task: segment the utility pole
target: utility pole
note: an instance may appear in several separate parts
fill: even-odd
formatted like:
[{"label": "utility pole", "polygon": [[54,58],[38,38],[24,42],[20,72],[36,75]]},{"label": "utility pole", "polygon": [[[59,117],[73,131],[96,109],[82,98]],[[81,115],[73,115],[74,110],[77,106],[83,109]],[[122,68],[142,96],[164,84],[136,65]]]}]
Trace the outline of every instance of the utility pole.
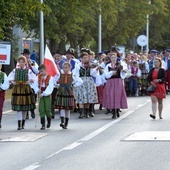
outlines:
[{"label": "utility pole", "polygon": [[[44,59],[44,20],[43,11],[40,11],[40,64],[42,64]],[[43,0],[40,0],[41,4],[43,4]]]}]

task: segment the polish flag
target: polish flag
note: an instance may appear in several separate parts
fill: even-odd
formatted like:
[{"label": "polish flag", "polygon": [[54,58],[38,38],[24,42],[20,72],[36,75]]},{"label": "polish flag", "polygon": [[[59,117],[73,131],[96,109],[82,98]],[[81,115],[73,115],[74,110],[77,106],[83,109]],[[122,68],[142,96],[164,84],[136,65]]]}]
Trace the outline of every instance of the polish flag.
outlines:
[{"label": "polish flag", "polygon": [[51,54],[49,49],[47,45],[46,46],[45,50],[44,63],[45,67],[46,65],[46,70],[48,74],[54,77],[55,75],[59,73],[58,69]]}]

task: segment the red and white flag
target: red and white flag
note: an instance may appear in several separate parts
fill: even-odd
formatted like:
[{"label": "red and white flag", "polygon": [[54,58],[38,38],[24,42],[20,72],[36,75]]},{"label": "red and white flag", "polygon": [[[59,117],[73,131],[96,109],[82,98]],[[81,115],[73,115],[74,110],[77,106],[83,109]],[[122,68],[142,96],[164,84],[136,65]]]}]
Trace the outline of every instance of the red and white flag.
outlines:
[{"label": "red and white flag", "polygon": [[54,77],[55,75],[59,73],[58,69],[51,54],[49,49],[47,45],[46,46],[45,50],[44,63],[45,67],[46,65],[46,70],[48,74]]}]

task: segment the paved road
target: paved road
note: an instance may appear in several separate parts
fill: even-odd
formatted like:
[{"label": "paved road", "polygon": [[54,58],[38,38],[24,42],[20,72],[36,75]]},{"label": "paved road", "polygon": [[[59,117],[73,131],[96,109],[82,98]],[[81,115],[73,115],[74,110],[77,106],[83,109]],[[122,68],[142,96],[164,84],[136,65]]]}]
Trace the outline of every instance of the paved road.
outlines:
[{"label": "paved road", "polygon": [[[170,96],[167,96],[167,98],[164,102],[163,120],[152,120],[148,117],[151,112],[151,105],[149,97],[132,97],[128,98],[129,109],[123,111],[120,118],[115,120],[111,120],[111,114],[107,115],[103,114],[104,111],[97,110],[96,116],[94,118],[84,119],[78,119],[78,113],[72,113],[68,131],[59,128],[59,116],[57,115],[56,119],[52,121],[52,126],[49,130],[41,131],[39,130],[40,126],[39,119],[31,119],[26,122],[25,130],[17,131],[16,113],[7,111],[10,109],[9,102],[6,102],[5,109],[6,114],[4,114],[3,121],[3,127],[0,131],[0,170],[35,170],[81,170],[145,170],[170,170],[170,136],[168,131],[170,131],[170,117],[169,112],[170,106],[169,104]],[[13,142],[9,140],[22,140],[26,139],[29,141],[21,142]],[[135,133],[134,137],[129,140],[129,137]],[[7,142],[1,141],[7,139]],[[148,135],[148,131],[152,133]],[[140,136],[142,139],[137,138]],[[142,133],[139,136],[138,133]]]}]

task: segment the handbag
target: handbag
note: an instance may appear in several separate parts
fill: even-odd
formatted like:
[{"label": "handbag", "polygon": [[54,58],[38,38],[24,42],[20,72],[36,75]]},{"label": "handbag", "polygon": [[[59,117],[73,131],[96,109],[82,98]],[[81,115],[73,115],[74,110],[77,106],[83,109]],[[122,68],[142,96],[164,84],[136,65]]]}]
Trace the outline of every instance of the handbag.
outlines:
[{"label": "handbag", "polygon": [[147,89],[148,94],[149,93],[153,93],[155,91],[156,87],[152,86],[149,86]]}]

